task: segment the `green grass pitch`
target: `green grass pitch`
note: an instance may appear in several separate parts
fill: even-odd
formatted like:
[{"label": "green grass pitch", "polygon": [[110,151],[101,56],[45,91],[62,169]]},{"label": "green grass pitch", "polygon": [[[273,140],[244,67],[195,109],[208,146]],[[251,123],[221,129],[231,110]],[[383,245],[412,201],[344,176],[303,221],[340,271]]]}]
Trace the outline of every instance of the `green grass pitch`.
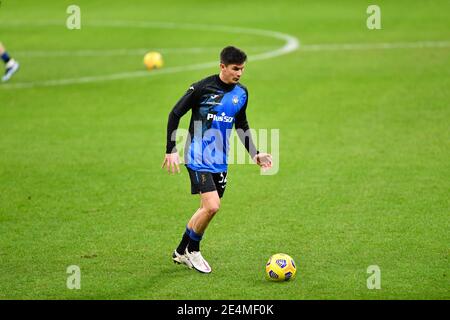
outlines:
[{"label": "green grass pitch", "polygon": [[[368,1],[243,1],[225,5],[220,1],[76,1],[81,10],[81,30],[66,29],[67,8],[73,1],[2,1],[0,9],[0,40],[22,67],[8,84],[0,84],[0,299],[449,299],[450,83],[450,5],[448,1],[376,1],[381,9],[381,30],[370,30],[366,27]],[[172,177],[160,169],[165,149],[165,134],[168,112],[192,82],[219,71],[217,66],[168,73],[163,71],[217,61],[220,49],[230,43],[240,47],[250,55],[242,81],[250,90],[248,116],[251,128],[280,129],[279,173],[263,177],[255,165],[230,165],[227,189],[220,210],[206,231],[201,250],[213,269],[213,274],[204,275],[173,264],[170,257],[200,199],[191,195],[187,171]],[[280,252],[293,256],[299,269],[293,282],[273,283],[264,280],[264,266],[270,255]],[[251,56],[281,48],[285,42],[273,37],[235,32],[231,28],[277,31],[300,39],[299,50],[269,59],[252,61]],[[145,51],[161,50],[166,63],[159,73],[145,72],[142,62]],[[67,289],[67,266],[78,265],[81,271],[81,290]],[[368,266],[377,265],[381,271],[381,289],[367,289]],[[101,77],[127,73],[140,75],[110,80]],[[211,30],[179,27],[183,25],[211,25]],[[214,30],[216,26],[230,26],[230,32]],[[180,125],[187,128],[189,113]]]}]

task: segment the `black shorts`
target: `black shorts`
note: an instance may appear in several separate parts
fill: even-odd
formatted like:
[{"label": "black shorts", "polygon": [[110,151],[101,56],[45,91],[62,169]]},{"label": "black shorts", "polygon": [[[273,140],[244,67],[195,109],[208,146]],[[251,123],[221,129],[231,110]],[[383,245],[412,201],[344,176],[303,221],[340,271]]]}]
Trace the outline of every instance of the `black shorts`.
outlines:
[{"label": "black shorts", "polygon": [[206,193],[206,192],[217,191],[220,198],[222,198],[225,190],[227,179],[227,172],[214,173],[201,171],[195,171],[186,166],[189,173],[191,184],[191,194]]}]

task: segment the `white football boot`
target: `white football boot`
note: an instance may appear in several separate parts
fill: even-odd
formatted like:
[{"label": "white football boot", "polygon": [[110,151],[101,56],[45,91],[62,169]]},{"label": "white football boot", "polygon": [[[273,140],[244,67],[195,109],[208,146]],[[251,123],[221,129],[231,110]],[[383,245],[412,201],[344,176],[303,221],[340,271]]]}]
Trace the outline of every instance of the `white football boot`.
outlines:
[{"label": "white football boot", "polygon": [[187,266],[188,268],[192,269],[192,264],[186,256],[187,255],[180,255],[175,249],[174,252],[172,256],[174,263],[179,264],[183,264]]},{"label": "white football boot", "polygon": [[5,82],[9,80],[12,76],[19,68],[19,63],[13,59],[10,59],[6,65],[6,69],[5,74],[2,78],[2,82]]},{"label": "white football boot", "polygon": [[192,265],[193,268],[200,272],[205,273],[211,273],[211,268],[206,260],[204,259],[199,251],[188,252],[187,248],[185,251],[185,255]]}]

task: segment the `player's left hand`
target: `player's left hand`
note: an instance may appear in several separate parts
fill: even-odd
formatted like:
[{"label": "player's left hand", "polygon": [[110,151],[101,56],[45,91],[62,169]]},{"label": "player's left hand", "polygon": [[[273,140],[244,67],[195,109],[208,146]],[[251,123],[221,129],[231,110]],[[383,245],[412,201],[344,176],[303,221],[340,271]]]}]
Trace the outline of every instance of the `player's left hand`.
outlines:
[{"label": "player's left hand", "polygon": [[265,153],[260,153],[256,155],[255,155],[253,159],[257,165],[259,165],[263,170],[267,170],[271,168],[272,166],[272,158],[271,154]]}]

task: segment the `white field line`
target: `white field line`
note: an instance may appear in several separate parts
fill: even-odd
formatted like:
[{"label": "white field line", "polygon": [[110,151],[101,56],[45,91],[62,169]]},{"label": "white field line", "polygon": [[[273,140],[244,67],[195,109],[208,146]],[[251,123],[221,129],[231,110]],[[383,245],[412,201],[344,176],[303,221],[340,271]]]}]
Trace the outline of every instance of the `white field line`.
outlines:
[{"label": "white field line", "polygon": [[[154,22],[139,22],[117,21],[115,22],[99,22],[88,24],[87,27],[130,28],[149,28],[215,31],[228,33],[247,34],[266,37],[270,37],[284,41],[286,43],[282,47],[262,53],[249,56],[249,61],[254,61],[268,59],[289,53],[296,50],[317,52],[324,51],[359,50],[390,49],[427,48],[446,48],[450,47],[450,41],[430,41],[408,42],[389,43],[343,44],[317,44],[303,45],[300,47],[298,39],[293,36],[273,31],[222,26],[168,23]],[[107,75],[91,76],[63,79],[48,80],[7,84],[0,85],[0,88],[9,89],[29,88],[39,86],[53,86],[83,83],[144,77],[205,69],[217,66],[219,62],[206,62],[208,63],[195,64],[186,66],[170,67],[150,72],[145,70],[130,72],[125,72]],[[93,50],[67,51],[56,51],[52,53],[43,51],[30,52],[31,56],[36,56],[49,54],[60,55],[82,56],[97,55],[127,55],[142,54],[148,51],[147,49],[118,49],[101,51]],[[199,53],[214,50],[218,51],[221,48],[159,48],[162,53],[165,49],[167,53]],[[33,26],[61,26],[61,22],[52,21],[54,22],[41,22],[33,23]],[[23,26],[30,26],[28,22],[18,22],[9,23],[0,23],[0,26],[5,25],[18,27]],[[271,47],[260,47],[267,49]]]},{"label": "white field line", "polygon": [[386,49],[397,49],[420,48],[446,48],[450,47],[450,41],[420,41],[416,42],[409,42],[387,43],[372,43],[334,44],[315,44],[303,45],[298,49],[301,51],[332,51],[355,50],[363,50]]},{"label": "white field line", "polygon": [[[41,57],[45,58],[52,57],[67,57],[111,56],[128,56],[143,55],[150,51],[157,51],[163,54],[186,54],[217,53],[223,48],[219,47],[193,47],[191,48],[148,48],[126,49],[112,49],[108,50],[100,49],[68,50],[38,50],[14,51],[14,56],[25,57]],[[445,48],[450,47],[450,41],[420,41],[418,42],[380,43],[321,44],[304,44],[297,49],[300,51],[320,51],[368,50],[385,49],[431,48]],[[270,50],[275,48],[268,46],[246,46],[245,50]]]},{"label": "white field line", "polygon": [[[87,26],[96,27],[143,28],[175,29],[188,30],[196,30],[255,35],[265,37],[269,37],[285,41],[284,46],[271,51],[249,56],[249,60],[254,61],[272,58],[295,51],[299,46],[299,42],[295,37],[278,32],[254,29],[229,27],[225,26],[183,24],[152,22],[141,22],[118,21],[114,22],[105,22],[88,24]],[[30,88],[38,86],[53,86],[95,82],[143,77],[197,70],[205,69],[218,66],[218,61],[210,62],[185,66],[174,67],[170,67],[150,72],[146,70],[131,72],[127,72],[104,75],[62,79],[15,83],[1,85],[0,88],[7,89],[13,89]],[[60,25],[60,23],[52,22],[39,22],[32,26],[49,26]],[[12,26],[29,26],[28,22],[14,22]]]},{"label": "white field line", "polygon": [[[139,56],[151,51],[156,51],[165,54],[191,54],[214,53],[218,53],[223,47],[194,47],[192,48],[147,48],[125,49],[93,49],[71,50],[38,50],[14,51],[14,56],[21,57],[46,58],[51,57],[94,57],[99,56],[103,57],[110,56]],[[265,51],[274,49],[274,47],[264,46],[245,46],[246,51],[254,50]]]}]

